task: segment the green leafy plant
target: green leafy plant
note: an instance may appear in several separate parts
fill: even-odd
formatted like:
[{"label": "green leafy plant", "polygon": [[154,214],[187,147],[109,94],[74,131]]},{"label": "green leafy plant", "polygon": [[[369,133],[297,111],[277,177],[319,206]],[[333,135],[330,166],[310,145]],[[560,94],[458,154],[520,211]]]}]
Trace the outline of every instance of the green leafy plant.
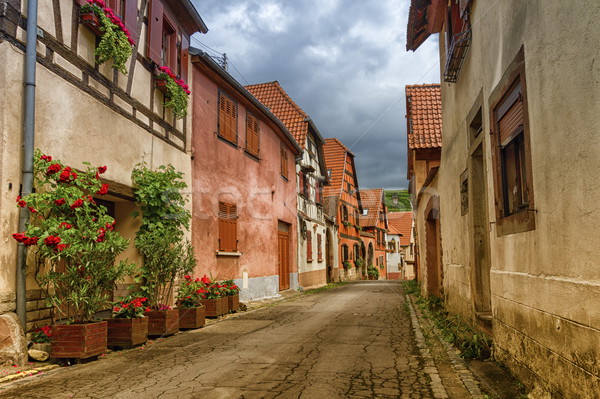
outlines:
[{"label": "green leafy plant", "polygon": [[[185,208],[186,198],[182,191],[188,186],[182,180],[183,174],[175,170],[172,165],[160,166],[155,170],[151,170],[144,163],[136,165],[132,173],[132,179],[135,186],[135,198],[142,211],[141,225],[135,240],[135,244],[144,259],[140,274],[137,279],[141,284],[140,290],[148,299],[151,309],[158,309],[161,304],[169,303],[172,295],[175,281],[192,272],[196,264],[193,248],[188,240],[184,236],[184,230],[188,229],[191,216],[189,210]],[[137,212],[133,217],[138,217]]]},{"label": "green leafy plant", "polygon": [[199,278],[194,279],[191,275],[186,275],[183,281],[179,285],[177,298],[178,306],[182,307],[187,308],[197,307],[201,305],[201,300],[204,299],[203,297],[207,292],[206,288]]},{"label": "green leafy plant", "polygon": [[124,74],[128,74],[125,64],[132,54],[132,47],[135,43],[132,39],[130,34],[124,24],[111,8],[107,7],[104,0],[88,0],[88,3],[81,6],[80,13],[92,13],[98,17],[100,24],[100,29],[103,33],[95,52],[99,65],[111,59],[113,62],[113,68],[117,69]]},{"label": "green leafy plant", "polygon": [[115,221],[107,212],[105,207],[97,204],[93,197],[108,194],[108,184],[102,184],[98,175],[106,171],[106,166],[96,168],[85,162],[87,170],[78,172],[36,149],[34,163],[35,191],[24,198],[17,197],[17,206],[30,208],[31,218],[25,232],[12,234],[14,238],[22,244],[30,247],[37,260],[36,278],[46,292],[48,300],[67,322],[82,323],[92,321],[97,311],[110,307],[110,299],[115,282],[133,271],[134,265],[125,261],[115,263],[116,256],[127,248],[129,242],[114,231]]},{"label": "green leafy plant", "polygon": [[343,224],[346,228],[347,227],[353,226],[352,223],[351,223],[348,221],[344,221]]},{"label": "green leafy plant", "polygon": [[240,289],[239,288],[233,281],[234,280],[226,280],[221,282],[222,288],[225,293],[227,296],[231,296],[239,294]]},{"label": "green leafy plant", "polygon": [[365,264],[363,259],[362,257],[358,257],[355,261],[355,264],[357,268],[362,268],[364,265]]},{"label": "green leafy plant", "polygon": [[376,278],[374,279],[378,279],[379,277],[379,271],[376,267],[370,266],[367,269],[367,275]]},{"label": "green leafy plant", "polygon": [[350,269],[352,266],[351,262],[349,261],[344,261],[343,264],[344,269]]},{"label": "green leafy plant", "polygon": [[163,66],[158,68],[159,73],[156,77],[156,79],[164,79],[166,82],[166,89],[164,106],[172,109],[176,118],[180,119],[186,116],[187,112],[188,96],[191,93],[187,84],[181,79],[176,76],[168,66]]},{"label": "green leafy plant", "polygon": [[47,343],[51,342],[52,333],[51,328],[52,330],[52,327],[48,325],[41,327],[35,329],[31,335],[31,341],[34,343]]}]

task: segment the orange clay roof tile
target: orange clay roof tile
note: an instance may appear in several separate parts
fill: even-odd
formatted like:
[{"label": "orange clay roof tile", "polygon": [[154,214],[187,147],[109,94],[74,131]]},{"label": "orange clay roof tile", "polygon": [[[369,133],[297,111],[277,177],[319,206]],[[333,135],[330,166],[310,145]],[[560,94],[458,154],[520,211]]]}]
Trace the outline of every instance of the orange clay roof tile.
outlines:
[{"label": "orange clay roof tile", "polygon": [[441,148],[442,144],[442,115],[441,88],[439,84],[426,84],[422,85],[406,85],[407,115],[409,128],[407,133],[409,149],[437,148]]},{"label": "orange clay roof tile", "polygon": [[360,215],[360,223],[361,227],[377,226],[379,218],[379,214],[382,206],[383,189],[365,189],[360,191],[361,199],[363,210],[368,210],[367,215]]},{"label": "orange clay roof tile", "polygon": [[341,193],[344,174],[344,170],[346,159],[348,155],[353,156],[351,152],[336,138],[327,138],[323,147],[325,162],[327,170],[331,170],[330,185],[324,186],[323,195],[325,197],[333,197],[331,196],[339,197]]},{"label": "orange clay roof tile", "polygon": [[412,228],[413,220],[413,212],[410,211],[406,212],[388,212],[388,224],[393,227],[401,234],[400,241],[400,246],[406,246],[410,245],[410,240]]},{"label": "orange clay roof tile", "polygon": [[244,86],[252,95],[264,105],[285,125],[288,130],[295,138],[302,148],[305,148],[306,137],[308,132],[309,120],[309,116],[294,102],[277,81],[265,83]]}]

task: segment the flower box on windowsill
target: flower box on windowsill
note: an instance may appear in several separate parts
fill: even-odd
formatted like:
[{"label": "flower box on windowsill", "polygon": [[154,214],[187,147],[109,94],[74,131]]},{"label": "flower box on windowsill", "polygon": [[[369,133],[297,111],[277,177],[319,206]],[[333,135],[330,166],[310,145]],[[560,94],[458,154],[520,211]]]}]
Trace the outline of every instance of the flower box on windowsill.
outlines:
[{"label": "flower box on windowsill", "polygon": [[80,23],[88,27],[96,36],[100,37],[104,34],[100,29],[100,21],[97,15],[90,11],[80,12]]},{"label": "flower box on windowsill", "polygon": [[165,78],[159,78],[155,77],[155,87],[156,89],[161,91],[166,94],[167,90],[167,79]]}]

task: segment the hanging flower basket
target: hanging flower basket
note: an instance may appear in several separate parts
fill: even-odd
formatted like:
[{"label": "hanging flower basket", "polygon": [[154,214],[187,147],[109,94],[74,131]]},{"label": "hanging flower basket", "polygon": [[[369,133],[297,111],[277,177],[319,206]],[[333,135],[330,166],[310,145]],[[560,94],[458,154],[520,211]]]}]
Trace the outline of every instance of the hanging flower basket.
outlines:
[{"label": "hanging flower basket", "polygon": [[102,37],[103,33],[100,29],[100,21],[98,15],[92,11],[82,11],[80,14],[80,23],[84,25],[94,33],[98,37]]},{"label": "hanging flower basket", "polygon": [[166,94],[167,92],[167,78],[162,77],[162,78],[157,76],[156,78],[155,76],[155,88]]},{"label": "hanging flower basket", "polygon": [[108,336],[107,337],[107,346],[109,347],[130,348],[147,342],[148,336],[148,317],[138,317],[134,318],[120,318],[104,319],[107,323]]},{"label": "hanging flower basket", "polygon": [[107,349],[107,324],[104,320],[100,322],[82,324],[56,325],[52,327],[52,333],[51,346],[52,350],[51,357],[56,358],[70,358],[85,359],[105,353]]}]

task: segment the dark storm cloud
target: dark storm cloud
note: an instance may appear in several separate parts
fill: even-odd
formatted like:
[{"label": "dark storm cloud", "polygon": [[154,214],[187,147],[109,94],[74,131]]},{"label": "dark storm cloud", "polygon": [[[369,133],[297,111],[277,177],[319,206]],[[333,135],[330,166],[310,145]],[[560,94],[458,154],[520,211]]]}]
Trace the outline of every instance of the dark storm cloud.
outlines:
[{"label": "dark storm cloud", "polygon": [[297,103],[311,116],[321,133],[326,137],[337,137],[355,153],[360,186],[371,188],[393,188],[406,187],[406,129],[404,87],[408,84],[439,82],[437,43],[432,37],[415,53],[405,51],[406,29],[409,0],[194,0],[197,8],[210,30],[207,35],[198,36],[191,44],[210,52],[203,44],[228,55],[231,65],[228,71],[244,85],[277,80]]}]

